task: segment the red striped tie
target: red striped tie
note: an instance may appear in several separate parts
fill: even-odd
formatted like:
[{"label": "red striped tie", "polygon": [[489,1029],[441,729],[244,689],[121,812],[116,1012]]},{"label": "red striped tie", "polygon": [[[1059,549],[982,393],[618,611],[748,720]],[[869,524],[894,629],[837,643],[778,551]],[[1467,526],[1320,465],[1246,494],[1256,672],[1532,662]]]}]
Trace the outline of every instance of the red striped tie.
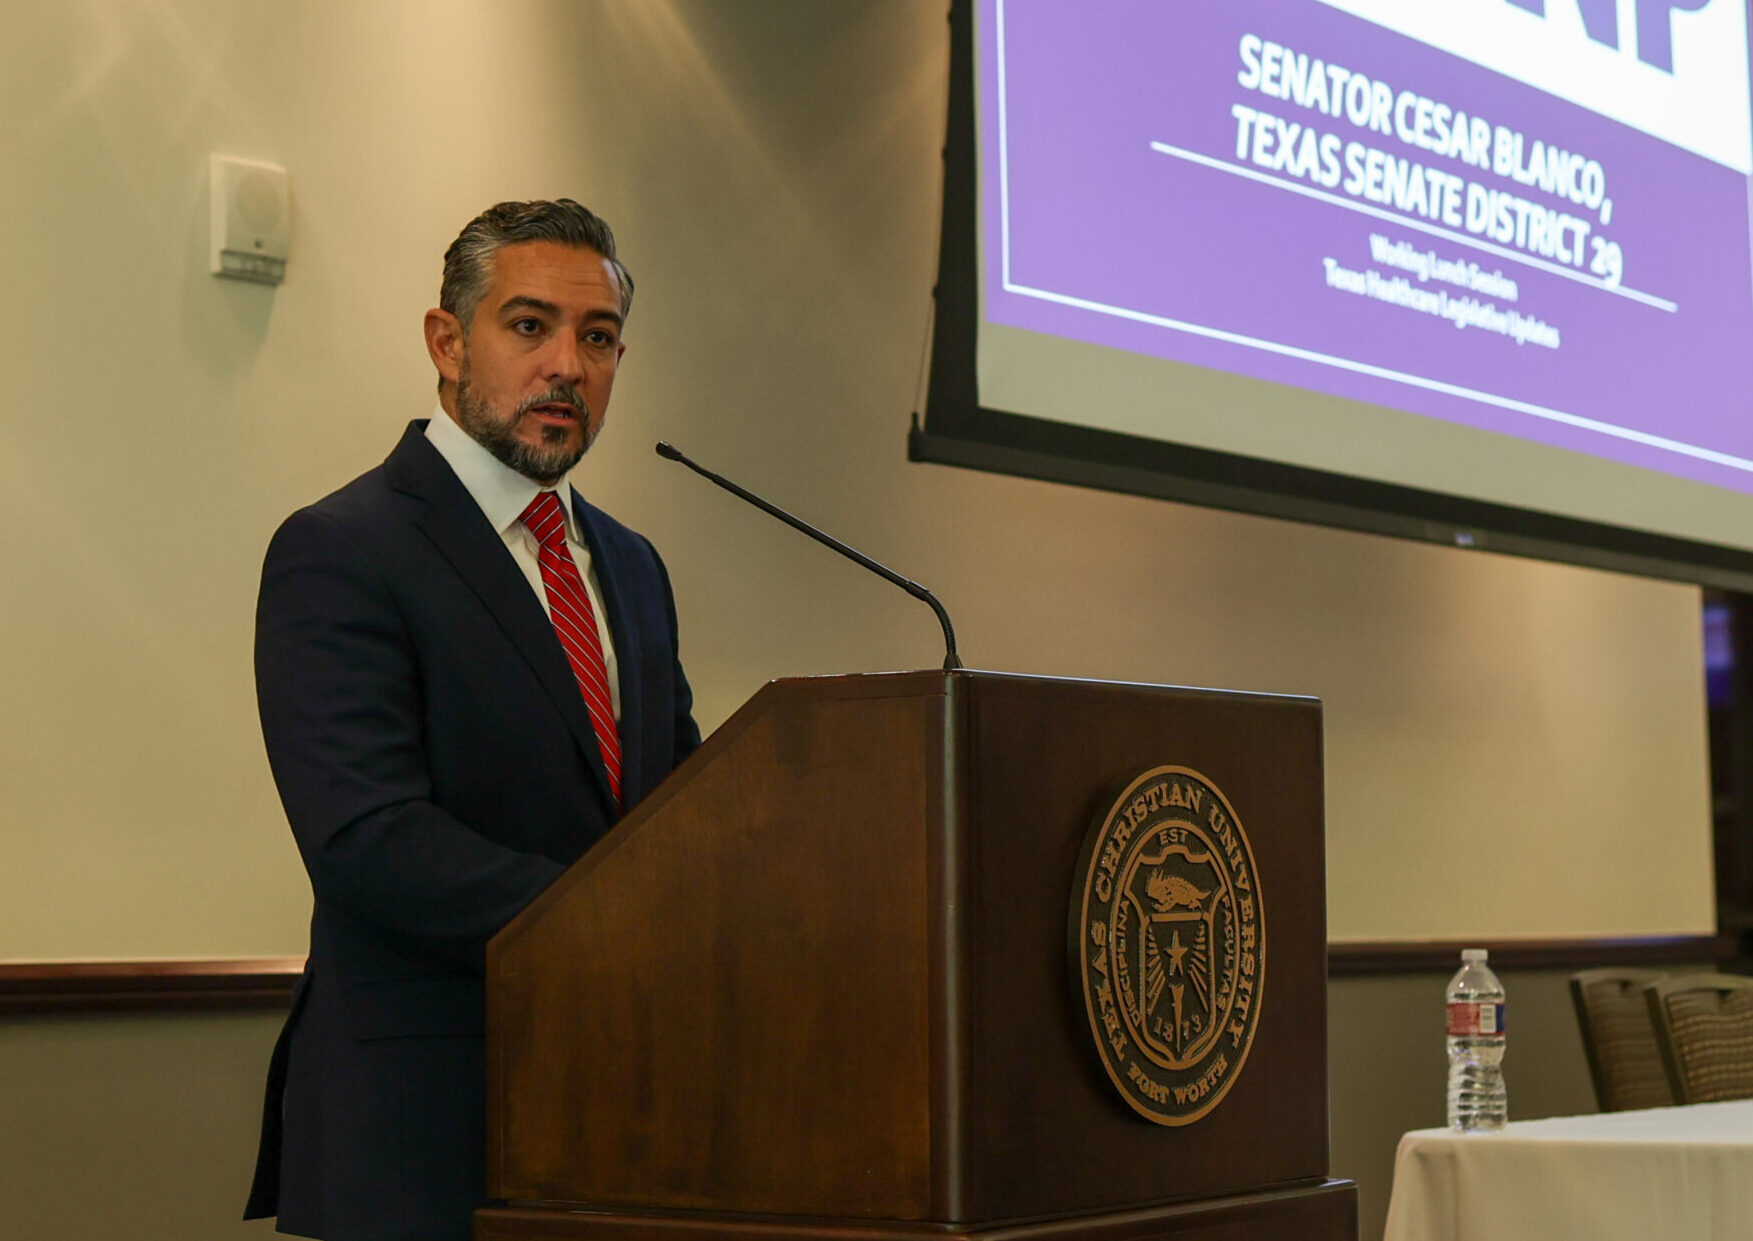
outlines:
[{"label": "red striped tie", "polygon": [[618,806],[621,798],[621,753],[608,682],[605,658],[591,602],[581,576],[566,544],[563,511],[555,493],[543,490],[525,509],[520,519],[537,539],[540,547],[538,561],[549,604],[550,617],[571,666],[590,715],[598,739],[612,794]]}]

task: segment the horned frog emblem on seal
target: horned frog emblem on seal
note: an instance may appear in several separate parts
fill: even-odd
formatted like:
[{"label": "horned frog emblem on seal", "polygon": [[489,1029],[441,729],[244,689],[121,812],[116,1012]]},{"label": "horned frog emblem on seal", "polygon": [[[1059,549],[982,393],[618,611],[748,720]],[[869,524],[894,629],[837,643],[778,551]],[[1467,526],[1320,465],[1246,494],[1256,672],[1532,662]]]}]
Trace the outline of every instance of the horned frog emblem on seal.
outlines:
[{"label": "horned frog emblem on seal", "polygon": [[1266,939],[1259,879],[1249,839],[1228,800],[1209,780],[1189,768],[1163,765],[1135,777],[1096,822],[1086,839],[1070,904],[1069,935],[1073,986],[1080,996],[1101,1063],[1123,1098],[1140,1116],[1173,1127],[1193,1123],[1217,1107],[1242,1071],[1258,1025],[1265,973]]}]

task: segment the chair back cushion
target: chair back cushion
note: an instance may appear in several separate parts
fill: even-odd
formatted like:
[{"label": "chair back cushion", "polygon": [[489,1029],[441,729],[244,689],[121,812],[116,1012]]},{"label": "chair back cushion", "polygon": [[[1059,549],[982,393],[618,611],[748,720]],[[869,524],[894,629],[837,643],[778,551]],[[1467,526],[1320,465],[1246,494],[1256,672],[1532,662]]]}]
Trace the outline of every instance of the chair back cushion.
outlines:
[{"label": "chair back cushion", "polygon": [[1715,974],[1699,974],[1655,982],[1645,987],[1645,998],[1656,1025],[1658,1040],[1678,1102],[1695,1103],[1753,1098],[1753,978]]},{"label": "chair back cushion", "polygon": [[1643,987],[1662,978],[1658,971],[1623,969],[1597,969],[1571,976],[1572,995],[1599,1107],[1606,1112],[1673,1105],[1675,1101],[1662,1060],[1650,1012],[1642,993]]}]

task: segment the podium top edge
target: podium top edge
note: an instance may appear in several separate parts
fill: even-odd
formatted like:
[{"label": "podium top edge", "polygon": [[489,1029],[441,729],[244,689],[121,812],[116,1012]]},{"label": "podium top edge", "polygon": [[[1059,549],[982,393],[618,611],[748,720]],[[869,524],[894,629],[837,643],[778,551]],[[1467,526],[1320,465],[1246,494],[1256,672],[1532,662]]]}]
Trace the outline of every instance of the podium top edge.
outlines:
[{"label": "podium top edge", "polygon": [[1266,700],[1320,705],[1321,699],[1315,695],[1096,678],[1085,678],[967,668],[950,670],[928,669],[851,673],[819,674],[774,678],[766,683],[771,687],[823,687],[837,682],[846,687],[861,683],[876,695],[916,693],[957,685],[1012,686],[1021,689],[1071,690],[1082,687],[1116,690],[1169,693],[1178,696],[1195,695],[1234,700]]}]

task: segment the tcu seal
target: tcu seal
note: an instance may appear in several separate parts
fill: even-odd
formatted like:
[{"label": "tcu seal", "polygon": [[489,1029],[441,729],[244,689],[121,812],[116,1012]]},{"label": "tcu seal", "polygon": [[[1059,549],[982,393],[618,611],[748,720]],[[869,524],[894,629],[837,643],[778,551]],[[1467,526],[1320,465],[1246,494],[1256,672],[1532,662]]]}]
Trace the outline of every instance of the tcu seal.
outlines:
[{"label": "tcu seal", "polygon": [[1223,794],[1197,771],[1165,765],[1136,777],[1093,827],[1079,863],[1070,909],[1071,969],[1102,1064],[1121,1095],[1141,1115],[1163,1125],[1184,1125],[1200,1119],[1221,1101],[1242,1070],[1257,1028],[1265,969],[1265,932],[1257,869],[1244,829]]}]

